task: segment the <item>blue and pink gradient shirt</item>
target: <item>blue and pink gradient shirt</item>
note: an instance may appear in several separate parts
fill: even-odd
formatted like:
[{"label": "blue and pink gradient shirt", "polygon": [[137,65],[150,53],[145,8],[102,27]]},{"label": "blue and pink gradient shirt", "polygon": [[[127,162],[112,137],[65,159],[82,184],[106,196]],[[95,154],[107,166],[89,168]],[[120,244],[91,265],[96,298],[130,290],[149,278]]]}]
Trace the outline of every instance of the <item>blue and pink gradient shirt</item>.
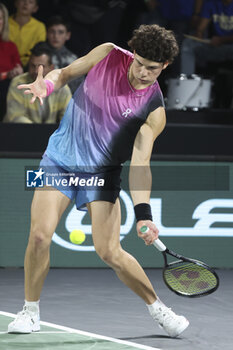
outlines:
[{"label": "blue and pink gradient shirt", "polygon": [[149,113],[161,106],[164,106],[163,97],[157,80],[153,85],[141,90],[137,90],[132,87],[128,80],[128,71],[133,59],[133,54],[127,51],[115,46],[106,57],[97,64],[89,71],[85,80],[77,89],[69,104],[58,129],[54,132],[50,138],[46,151],[47,156],[59,165],[68,171],[99,172],[104,171],[104,167],[110,167],[119,166],[131,157],[134,141],[137,134],[141,126],[145,121]]}]

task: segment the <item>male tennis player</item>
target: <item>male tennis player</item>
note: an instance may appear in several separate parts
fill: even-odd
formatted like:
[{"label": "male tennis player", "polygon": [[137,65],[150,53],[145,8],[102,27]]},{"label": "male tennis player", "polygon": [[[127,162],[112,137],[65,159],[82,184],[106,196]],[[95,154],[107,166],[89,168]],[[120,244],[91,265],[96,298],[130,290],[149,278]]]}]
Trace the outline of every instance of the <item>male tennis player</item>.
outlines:
[{"label": "male tennis player", "polygon": [[[32,103],[38,98],[42,105],[44,98],[77,77],[87,75],[85,80],[76,91],[70,102],[59,127],[50,138],[40,166],[46,173],[51,165],[61,177],[75,171],[76,176],[88,178],[94,176],[104,180],[106,185],[97,189],[72,185],[69,189],[57,186],[57,190],[36,190],[34,196],[31,209],[31,230],[25,257],[25,304],[23,309],[8,327],[8,332],[28,333],[40,330],[39,317],[39,299],[44,281],[49,269],[49,250],[52,236],[64,211],[72,200],[76,201],[77,209],[88,209],[91,218],[93,242],[97,253],[116,273],[120,280],[145,301],[152,316],[171,337],[176,337],[187,328],[189,323],[185,317],[176,315],[159,300],[148,278],[135,258],[122,249],[119,238],[120,232],[121,214],[119,200],[121,164],[131,157],[129,181],[131,194],[135,207],[135,213],[137,224],[137,234],[149,246],[158,236],[158,230],[152,220],[150,201],[151,182],[150,159],[153,145],[155,140],[165,127],[165,113],[163,99],[157,79],[161,72],[171,63],[178,52],[178,47],[172,32],[155,25],[142,25],[136,30],[128,44],[133,53],[122,49],[110,43],[100,45],[65,68],[53,70],[43,78],[43,67],[39,68],[37,79],[34,83],[20,86],[28,94],[32,94]],[[140,233],[140,228],[146,224],[150,230],[144,235]]]}]

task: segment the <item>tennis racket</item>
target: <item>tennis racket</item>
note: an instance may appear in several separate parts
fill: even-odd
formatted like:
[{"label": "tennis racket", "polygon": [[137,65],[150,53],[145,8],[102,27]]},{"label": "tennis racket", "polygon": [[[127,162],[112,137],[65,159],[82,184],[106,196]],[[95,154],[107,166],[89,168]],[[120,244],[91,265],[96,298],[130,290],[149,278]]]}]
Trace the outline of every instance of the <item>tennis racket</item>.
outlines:
[{"label": "tennis racket", "polygon": [[[181,296],[190,297],[199,297],[207,295],[216,291],[219,285],[219,278],[215,271],[206,264],[200,261],[188,258],[174,252],[167,248],[160,239],[156,239],[153,244],[163,255],[164,259],[163,278],[165,283],[168,287],[172,291]],[[168,263],[168,255],[172,256],[178,259],[178,260]],[[147,226],[142,226],[140,231],[145,234],[149,229]]]}]

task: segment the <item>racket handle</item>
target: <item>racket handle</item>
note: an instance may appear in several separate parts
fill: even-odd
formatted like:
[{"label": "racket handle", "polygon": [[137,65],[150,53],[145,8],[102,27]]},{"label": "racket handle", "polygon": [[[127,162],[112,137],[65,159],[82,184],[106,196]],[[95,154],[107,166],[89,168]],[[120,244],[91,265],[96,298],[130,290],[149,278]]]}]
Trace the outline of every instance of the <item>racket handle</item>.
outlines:
[{"label": "racket handle", "polygon": [[[167,249],[166,247],[160,239],[155,239],[157,240],[154,240],[153,244],[158,250],[162,252],[166,250]],[[144,227],[143,225],[140,229],[141,233],[142,233],[146,234],[144,233],[148,232],[149,228],[148,227],[144,225]]]},{"label": "racket handle", "polygon": [[166,250],[167,249],[166,247],[160,239],[156,239],[153,243],[153,244],[158,250],[162,252]]}]

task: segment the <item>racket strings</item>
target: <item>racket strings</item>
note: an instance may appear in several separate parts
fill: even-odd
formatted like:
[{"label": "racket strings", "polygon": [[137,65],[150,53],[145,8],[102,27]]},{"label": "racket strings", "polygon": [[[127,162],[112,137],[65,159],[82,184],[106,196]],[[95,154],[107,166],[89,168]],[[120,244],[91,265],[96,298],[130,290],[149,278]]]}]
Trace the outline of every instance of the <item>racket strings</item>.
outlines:
[{"label": "racket strings", "polygon": [[195,295],[200,295],[208,292],[216,287],[218,282],[216,276],[209,270],[202,266],[197,265],[193,263],[185,262],[179,262],[179,263],[166,267],[164,271],[164,278],[166,282],[173,290],[178,292],[184,295],[190,296]]}]

